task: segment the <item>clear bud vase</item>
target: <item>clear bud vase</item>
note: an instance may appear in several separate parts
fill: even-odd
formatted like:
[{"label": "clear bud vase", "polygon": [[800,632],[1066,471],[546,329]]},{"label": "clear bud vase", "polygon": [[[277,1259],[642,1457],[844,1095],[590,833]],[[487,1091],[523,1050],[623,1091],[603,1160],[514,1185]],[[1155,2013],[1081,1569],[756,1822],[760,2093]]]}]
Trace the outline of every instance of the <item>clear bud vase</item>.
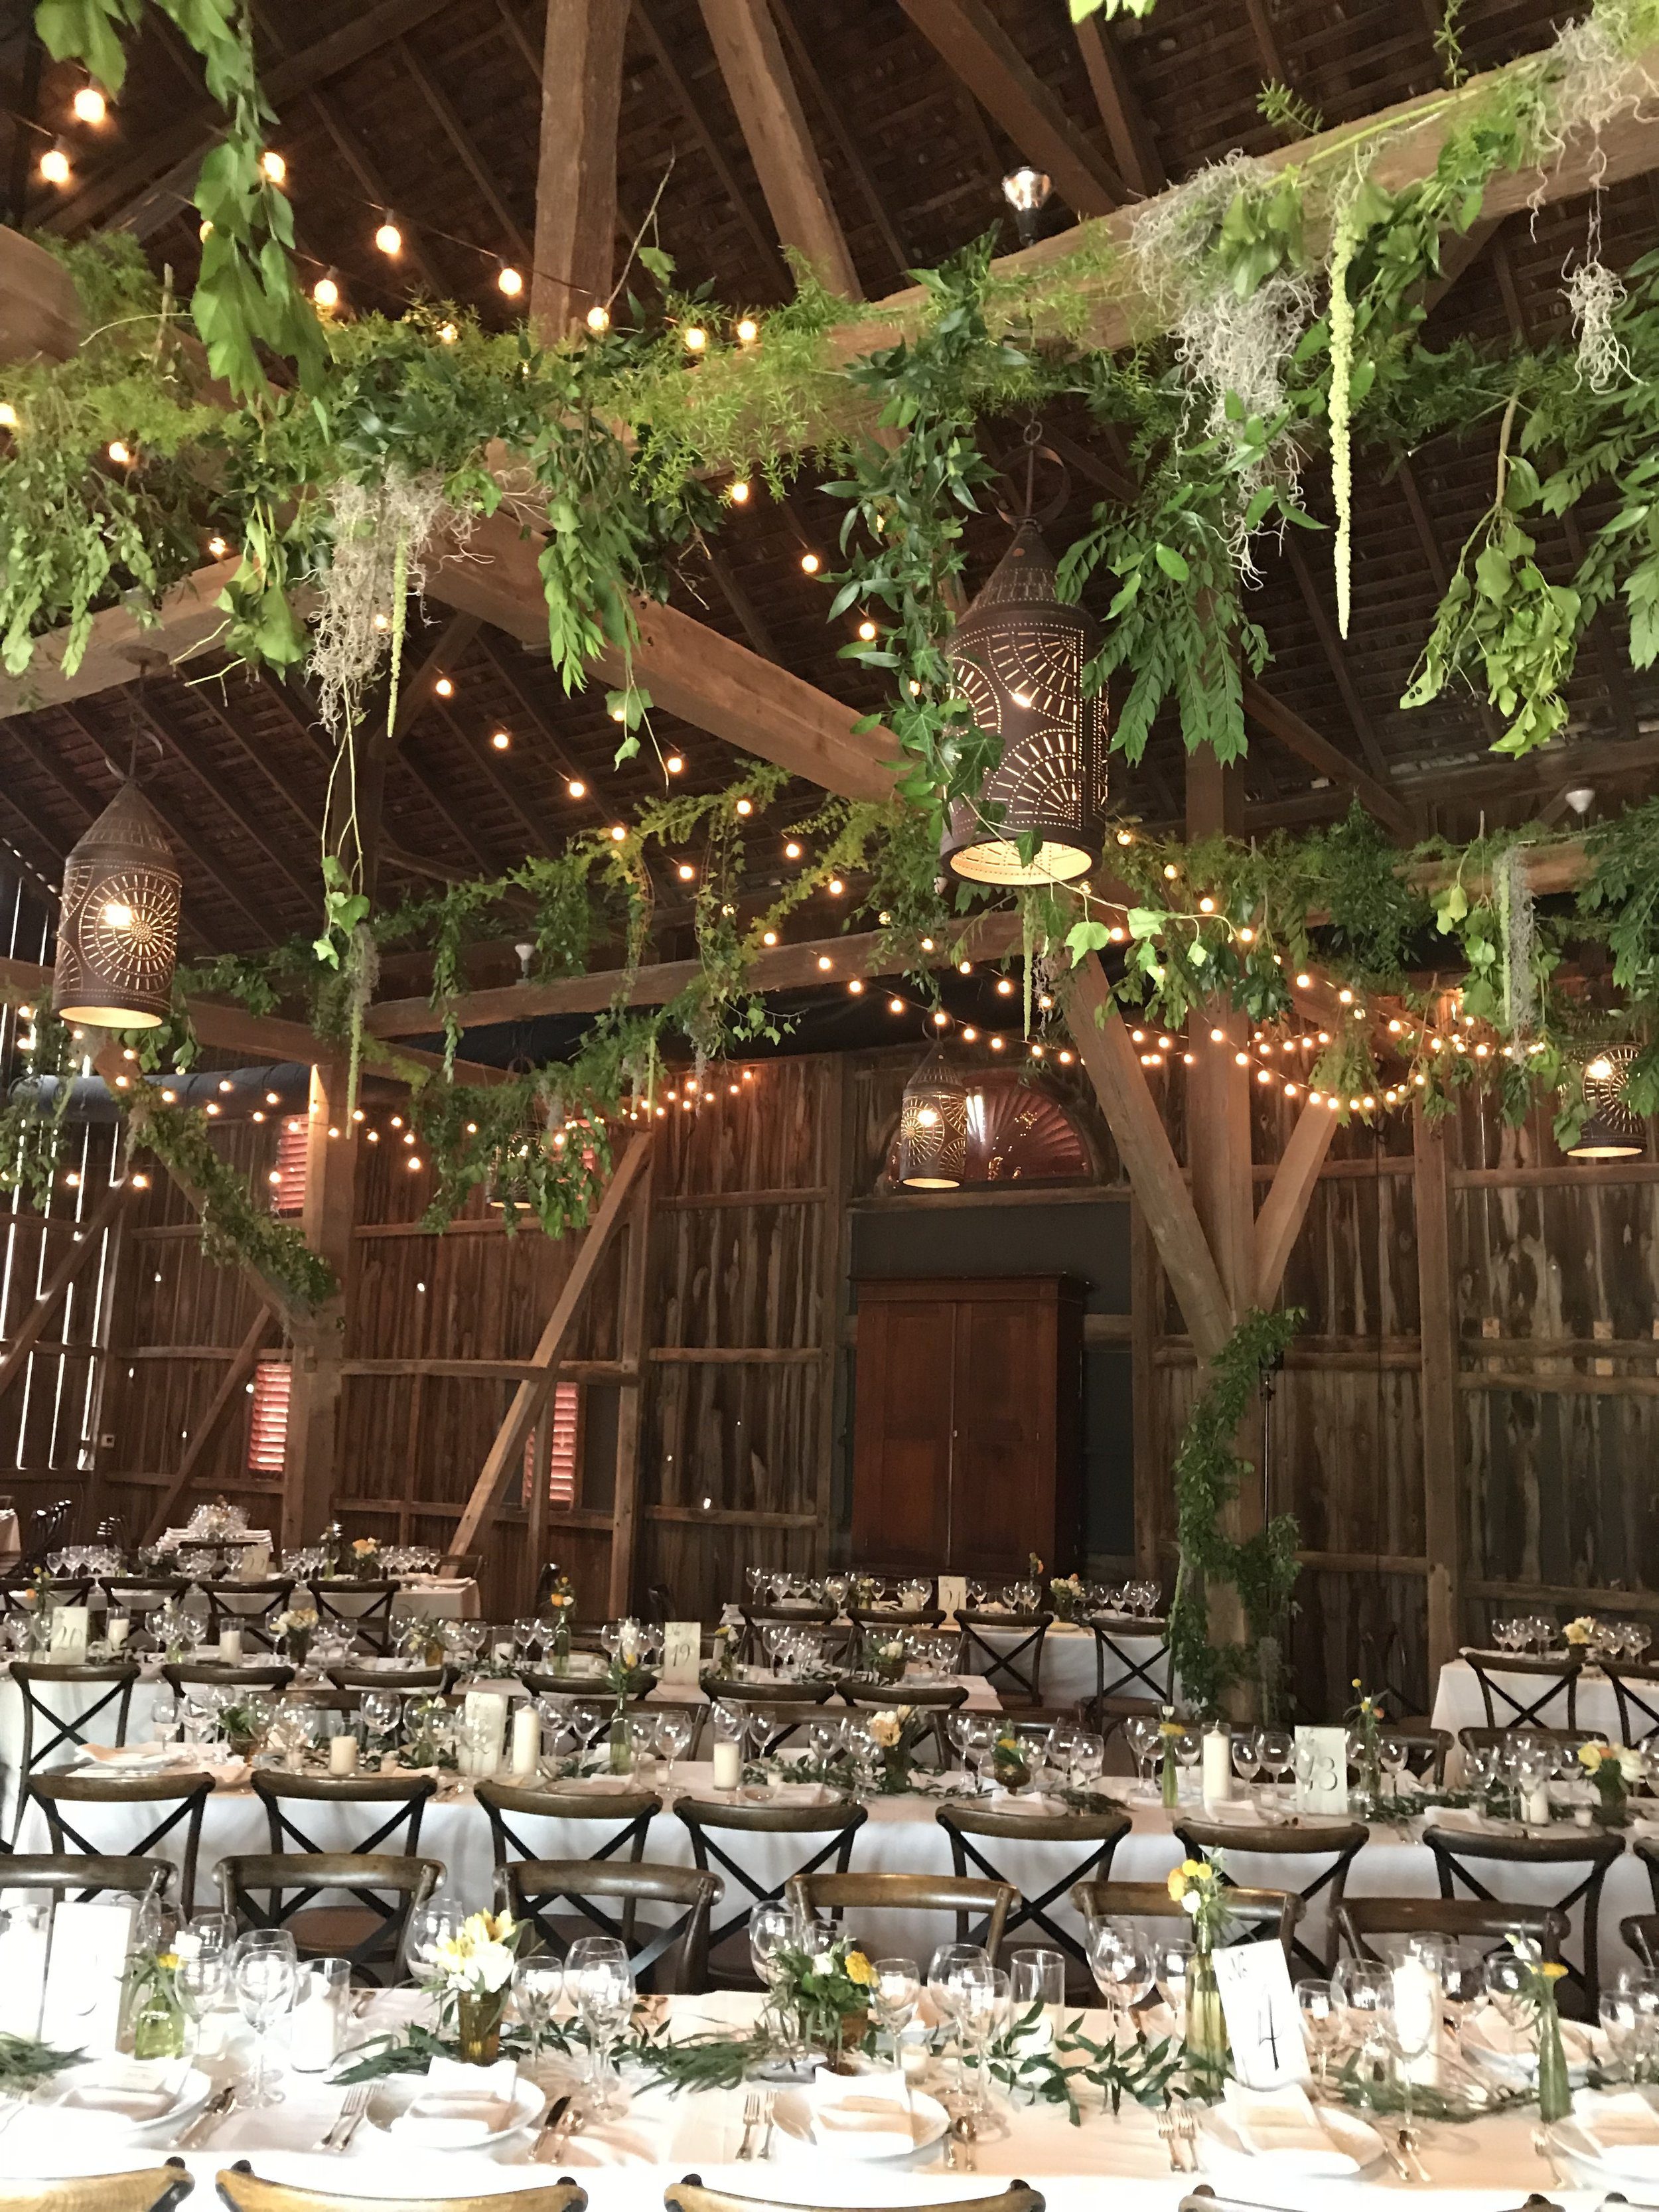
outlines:
[{"label": "clear bud vase", "polygon": [[1538,2055],[1537,2094],[1540,2120],[1547,2126],[1565,2118],[1571,2111],[1571,2094],[1558,2011],[1552,1985],[1548,1994],[1538,1999]]},{"label": "clear bud vase", "polygon": [[568,1608],[562,1606],[558,1609],[551,1645],[552,1671],[560,1675],[568,1674],[570,1656],[570,1630],[568,1623]]},{"label": "clear bud vase", "polygon": [[1218,2098],[1223,2092],[1231,2051],[1225,2021],[1209,1944],[1201,1942],[1190,1963],[1186,1980],[1184,2040],[1187,2074],[1192,2093],[1201,2097]]},{"label": "clear bud vase", "polygon": [[1175,1809],[1179,1804],[1179,1766],[1174,1749],[1175,1738],[1170,1737],[1165,1740],[1161,1765],[1161,1787],[1162,1802],[1165,1808]]},{"label": "clear bud vase", "polygon": [[633,1771],[634,1759],[631,1729],[623,1703],[619,1698],[611,1725],[609,1739],[609,1770],[613,1775],[626,1776]]}]

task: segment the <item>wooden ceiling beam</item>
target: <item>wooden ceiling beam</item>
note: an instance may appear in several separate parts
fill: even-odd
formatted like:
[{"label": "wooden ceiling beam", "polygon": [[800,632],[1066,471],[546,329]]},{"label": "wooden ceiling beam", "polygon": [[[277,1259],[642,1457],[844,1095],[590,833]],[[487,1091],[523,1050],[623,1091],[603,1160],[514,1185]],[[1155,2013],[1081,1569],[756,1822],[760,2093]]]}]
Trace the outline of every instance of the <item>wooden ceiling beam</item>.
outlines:
[{"label": "wooden ceiling beam", "polygon": [[1133,90],[1109,25],[1102,15],[1074,23],[1074,33],[1116,167],[1133,191],[1149,198],[1166,189],[1168,179],[1142,105]]},{"label": "wooden ceiling beam", "polygon": [[862,299],[862,290],[767,0],[701,0],[702,16],[781,245],[799,253],[829,291],[850,300]]},{"label": "wooden ceiling beam", "polygon": [[1244,714],[1300,758],[1334,781],[1351,787],[1370,811],[1397,837],[1413,842],[1417,833],[1413,811],[1406,801],[1331,743],[1248,673],[1243,683]]},{"label": "wooden ceiling beam", "polygon": [[901,280],[909,273],[912,261],[897,234],[865,156],[847,125],[842,103],[836,100],[826,87],[787,0],[771,0],[772,10],[787,48],[793,71],[810,93],[865,203]]},{"label": "wooden ceiling beam", "polygon": [[1058,194],[1079,216],[1104,216],[1132,198],[1125,180],[1070,118],[1052,90],[1033,71],[984,0],[899,0],[905,14],[957,77],[997,121],[1025,161],[1048,174]]},{"label": "wooden ceiling beam", "polygon": [[171,708],[151,691],[140,698],[137,711],[167,750],[174,753],[218,805],[229,814],[270,863],[302,899],[307,916],[320,909],[320,878],[303,876],[271,840],[257,813],[244,805],[228,781],[216,773],[198,750],[194,736],[186,737],[174,718]]},{"label": "wooden ceiling beam", "polygon": [[237,571],[240,562],[234,557],[198,570],[164,593],[154,623],[146,623],[125,605],[94,614],[86,649],[76,672],[66,677],[61,669],[68,631],[54,631],[35,641],[33,660],[22,677],[0,679],[0,718],[14,716],[128,684],[161,657],[176,663],[201,650],[223,631],[228,618],[216,603]]},{"label": "wooden ceiling beam", "polygon": [[678,67],[672,48],[655,20],[649,0],[633,0],[633,15],[644,34],[653,59],[744,229],[764,262],[769,263],[775,252],[775,242],[757,210],[751,194],[734,173],[696,96]]},{"label": "wooden ceiling beam", "polygon": [[502,230],[513,257],[527,276],[534,257],[532,246],[489,165],[485,163],[452,102],[407,39],[400,37],[394,41],[396,53]]},{"label": "wooden ceiling beam", "polygon": [[480,630],[483,652],[493,671],[550,754],[559,772],[569,781],[580,781],[585,787],[585,799],[568,802],[591,811],[600,821],[614,820],[617,808],[607,800],[608,780],[597,777],[574,757],[559,737],[556,729],[528,694],[495,646],[488,629]]},{"label": "wooden ceiling beam", "polygon": [[64,359],[78,348],[84,328],[80,299],[69,269],[39,243],[14,229],[0,228],[0,362]]},{"label": "wooden ceiling beam", "polygon": [[433,685],[456,665],[475,640],[481,625],[476,617],[464,614],[453,614],[443,623],[436,636],[412,671],[402,681],[390,736],[391,750],[397,750],[419,715],[434,704]]},{"label": "wooden ceiling beam", "polygon": [[553,343],[582,324],[590,307],[608,305],[614,281],[614,235],[617,210],[617,137],[629,11],[625,0],[546,0],[531,321],[544,343]]}]

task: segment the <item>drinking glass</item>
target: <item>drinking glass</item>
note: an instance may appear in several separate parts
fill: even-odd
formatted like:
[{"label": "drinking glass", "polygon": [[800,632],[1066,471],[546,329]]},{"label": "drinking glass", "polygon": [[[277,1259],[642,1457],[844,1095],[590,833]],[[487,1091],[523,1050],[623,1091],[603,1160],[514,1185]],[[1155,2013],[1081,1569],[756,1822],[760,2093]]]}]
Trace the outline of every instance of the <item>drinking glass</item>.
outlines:
[{"label": "drinking glass", "polygon": [[210,1950],[186,1948],[187,1930],[181,1930],[174,1946],[179,1960],[174,1973],[174,1990],[191,2027],[192,2054],[200,2052],[203,2021],[219,2005],[228,1986],[229,1971],[226,1953],[222,1948]]},{"label": "drinking glass", "polygon": [[606,1707],[584,1700],[571,1707],[570,1719],[580,1737],[584,1758],[590,1753],[593,1742],[602,1729],[607,1725],[610,1717]]},{"label": "drinking glass", "polygon": [[531,2041],[530,2064],[532,2074],[540,2061],[542,2038],[563,1989],[564,1975],[562,1965],[549,1952],[543,1950],[529,1954],[516,1960],[513,1978],[514,2002],[519,2018],[529,2030]]},{"label": "drinking glass", "polygon": [[1150,1716],[1138,1715],[1130,1717],[1125,1723],[1125,1734],[1139,1771],[1138,1796],[1147,1798],[1157,1795],[1152,1781],[1152,1770],[1162,1746],[1158,1720]]},{"label": "drinking glass", "polygon": [[1178,2022],[1184,2019],[1187,1986],[1195,1946],[1185,1937],[1154,1937],[1152,1943],[1156,1985],[1161,1998]]},{"label": "drinking glass", "polygon": [[167,1686],[159,1686],[153,1692],[151,1707],[151,1729],[157,1742],[166,1746],[175,1740],[179,1728],[179,1702],[177,1693]]},{"label": "drinking glass", "polygon": [[571,1946],[565,1968],[566,1988],[574,1987],[575,2001],[592,2051],[590,2108],[594,2118],[615,2118],[627,2108],[610,2054],[616,2040],[631,2018],[635,1997],[634,1975],[619,1942],[611,1952],[589,1952],[586,1947],[611,1942],[613,1939],[583,1939]]},{"label": "drinking glass", "polygon": [[960,2091],[963,2081],[956,1990],[957,1978],[980,1970],[989,1971],[989,1956],[980,1945],[954,1944],[938,1947],[930,1957],[927,1980],[927,1994],[941,2023],[956,2032],[958,2045],[956,2064],[956,2085]]},{"label": "drinking glass", "polygon": [[1390,1735],[1382,1735],[1378,1741],[1378,1762],[1383,1776],[1387,1778],[1388,1793],[1397,1803],[1400,1794],[1399,1778],[1407,1766],[1408,1757],[1408,1746],[1401,1738]]},{"label": "drinking glass", "polygon": [[1386,2015],[1392,2012],[1393,1986],[1391,1969],[1381,1961],[1345,1960],[1332,1977],[1333,1997],[1341,2011],[1345,2031],[1361,2060],[1376,2063],[1384,2053],[1387,2039]]},{"label": "drinking glass", "polygon": [[1261,1770],[1261,1747],[1258,1733],[1251,1729],[1235,1731],[1231,1739],[1231,1761],[1234,1772],[1245,1785],[1245,1795],[1248,1799],[1252,1795],[1252,1787]]},{"label": "drinking glass", "polygon": [[1332,1981],[1327,1979],[1312,1978],[1297,1984],[1297,1991],[1304,2039],[1313,2062],[1316,2078],[1322,2085],[1328,2080],[1330,2057],[1342,2032],[1342,2008]]},{"label": "drinking glass", "polygon": [[1598,2009],[1599,2023],[1605,2034],[1617,2074],[1634,2083],[1639,2077],[1644,2021],[1635,1991],[1616,1990],[1601,1991]]},{"label": "drinking glass", "polygon": [[1008,2124],[990,2100],[989,2080],[992,2045],[1008,2024],[1011,2009],[1011,1984],[1008,1972],[988,1965],[953,1971],[959,2034],[975,2062],[975,2083],[969,2106],[974,2136],[981,2139],[1007,2135]]},{"label": "drinking glass", "polygon": [[1257,1738],[1261,1765],[1270,1778],[1281,1801],[1284,1794],[1285,1778],[1291,1771],[1295,1752],[1294,1738],[1288,1731],[1281,1729],[1262,1729]]},{"label": "drinking glass", "polygon": [[666,1764],[665,1787],[672,1790],[673,1784],[673,1769],[676,1760],[684,1755],[691,1743],[695,1731],[695,1723],[690,1713],[671,1709],[662,1713],[657,1721],[657,1750]]},{"label": "drinking glass", "polygon": [[1072,1740],[1069,1761],[1069,1778],[1073,1789],[1084,1790],[1103,1771],[1105,1753],[1104,1740],[1099,1735],[1089,1731],[1079,1730]]},{"label": "drinking glass", "polygon": [[1486,1960],[1485,1989],[1506,2025],[1516,2030],[1529,2022],[1534,2009],[1531,1998],[1531,1970],[1526,1961],[1511,1953],[1495,1953]]},{"label": "drinking glass", "polygon": [[1173,1741],[1176,1758],[1179,1767],[1186,1773],[1191,1773],[1198,1767],[1202,1753],[1202,1740],[1200,1729],[1188,1724]]},{"label": "drinking glass", "polygon": [[1153,1950],[1145,1938],[1126,1923],[1109,1919],[1093,1923],[1087,1931],[1086,1949],[1091,1972],[1115,2018],[1115,2040],[1128,2027],[1130,2013],[1151,1993],[1156,1979]]},{"label": "drinking glass", "polygon": [[878,1959],[872,1963],[873,1981],[870,1988],[871,2001],[878,2027],[886,2032],[891,2043],[893,2063],[896,2069],[902,2066],[901,2043],[902,2033],[915,2015],[920,1998],[921,1980],[916,1961],[902,1956]]},{"label": "drinking glass", "polygon": [[1468,2014],[1485,1992],[1486,1958],[1476,1946],[1449,1942],[1442,1946],[1438,1966],[1443,2008],[1449,2025],[1454,2056],[1461,2060],[1462,2035]]},{"label": "drinking glass", "polygon": [[[297,1965],[293,1937],[276,1930],[258,1930],[239,1944],[233,1970],[234,1987],[240,2011],[256,2035],[254,2075],[239,2101],[250,2109],[264,2108],[283,2101],[284,2093],[267,2078],[266,2043],[270,2031],[293,2005],[297,1984]],[[255,1943],[253,1936],[282,1936],[281,1943]]]},{"label": "drinking glass", "polygon": [[[1019,1948],[1008,1954],[1010,2019],[1016,2025],[1042,2018],[1055,2023],[1065,2002],[1065,1956],[1061,1952],[1043,1947]],[[1032,2011],[1040,2007],[1041,2014]]]},{"label": "drinking glass", "polygon": [[375,1754],[394,1747],[401,1709],[401,1698],[394,1690],[371,1690],[362,1694],[360,1706],[367,1750]]},{"label": "drinking glass", "polygon": [[404,1954],[405,1970],[411,1979],[418,1981],[434,1969],[441,1946],[458,1934],[465,1917],[465,1907],[457,1898],[439,1894],[410,1913],[405,1924]]}]

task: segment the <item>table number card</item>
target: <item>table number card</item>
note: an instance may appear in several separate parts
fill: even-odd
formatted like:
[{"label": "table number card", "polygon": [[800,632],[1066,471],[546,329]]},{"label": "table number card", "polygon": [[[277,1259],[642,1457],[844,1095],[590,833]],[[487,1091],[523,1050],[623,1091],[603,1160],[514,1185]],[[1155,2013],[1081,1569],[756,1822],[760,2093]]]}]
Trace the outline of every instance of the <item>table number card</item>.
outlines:
[{"label": "table number card", "polygon": [[1346,1817],[1349,1809],[1346,1733],[1344,1728],[1297,1726],[1294,1730],[1297,1777],[1297,1808],[1301,1811]]},{"label": "table number card", "polygon": [[683,1685],[696,1684],[700,1674],[702,1648],[702,1622],[696,1620],[665,1622],[661,1680],[666,1684]]},{"label": "table number card", "polygon": [[1225,1946],[1212,1955],[1236,2077],[1245,2087],[1266,2091],[1310,2078],[1298,2004],[1282,1947],[1275,1941]]},{"label": "table number card", "polygon": [[40,2032],[42,2040],[61,2050],[82,2049],[94,2056],[114,2051],[120,2023],[124,1979],[136,1911],[132,1899],[114,1899],[59,1903],[54,1916]]},{"label": "table number card", "polygon": [[946,1625],[952,1623],[958,1610],[965,1607],[967,1602],[967,1577],[941,1575],[937,1581],[937,1603],[946,1617]]},{"label": "table number card", "polygon": [[54,1664],[83,1664],[86,1661],[89,1634],[89,1609],[84,1606],[57,1606],[52,1610],[50,1653]]}]

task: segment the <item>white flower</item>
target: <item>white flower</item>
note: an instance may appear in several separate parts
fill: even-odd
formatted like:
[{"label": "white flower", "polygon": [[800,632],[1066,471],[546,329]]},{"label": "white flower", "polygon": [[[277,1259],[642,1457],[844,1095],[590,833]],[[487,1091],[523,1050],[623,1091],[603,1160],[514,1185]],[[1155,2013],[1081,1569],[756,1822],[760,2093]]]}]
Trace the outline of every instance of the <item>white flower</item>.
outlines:
[{"label": "white flower", "polygon": [[902,1733],[902,1723],[896,1711],[886,1710],[873,1713],[866,1724],[872,1742],[883,1750],[897,1746]]},{"label": "white flower", "polygon": [[1635,1748],[1622,1746],[1617,1747],[1614,1753],[1620,1772],[1626,1784],[1632,1784],[1641,1780],[1645,1771],[1645,1762],[1643,1753]]},{"label": "white flower", "polygon": [[1196,1917],[1201,1909],[1203,1900],[1200,1893],[1197,1889],[1189,1887],[1183,1893],[1180,1900],[1182,1911],[1189,1917]]}]

